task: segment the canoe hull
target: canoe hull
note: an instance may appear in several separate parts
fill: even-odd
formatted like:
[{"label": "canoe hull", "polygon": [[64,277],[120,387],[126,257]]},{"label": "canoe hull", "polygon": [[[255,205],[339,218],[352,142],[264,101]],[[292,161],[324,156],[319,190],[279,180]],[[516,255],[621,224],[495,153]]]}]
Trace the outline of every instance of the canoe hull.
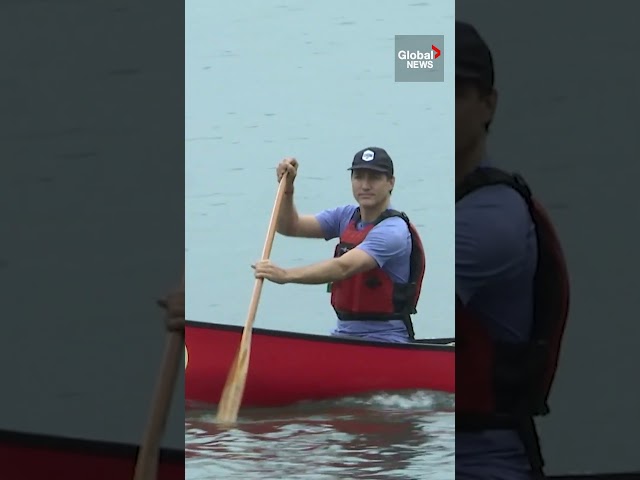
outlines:
[{"label": "canoe hull", "polygon": [[[103,480],[131,480],[134,472],[138,448],[137,446],[40,435],[0,430],[0,477],[8,479],[26,479]],[[161,451],[157,480],[184,480],[184,451],[172,450]]]},{"label": "canoe hull", "polygon": [[[421,389],[455,393],[455,348],[443,344],[444,340],[433,340],[441,344],[392,344],[253,328],[250,363],[243,403],[244,407],[264,407],[281,406],[308,400],[320,400],[381,391],[400,391]],[[187,401],[211,404],[218,403],[229,369],[237,351],[242,333],[242,327],[188,321],[185,334],[185,393]]]}]

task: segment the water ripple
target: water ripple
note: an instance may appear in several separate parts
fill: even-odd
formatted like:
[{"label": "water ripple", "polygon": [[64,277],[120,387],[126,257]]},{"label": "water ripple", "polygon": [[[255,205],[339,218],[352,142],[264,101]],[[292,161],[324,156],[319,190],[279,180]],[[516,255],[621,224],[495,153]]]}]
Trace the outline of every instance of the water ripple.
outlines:
[{"label": "water ripple", "polygon": [[335,402],[315,402],[282,409],[259,409],[244,413],[235,428],[223,429],[214,425],[214,411],[191,411],[185,423],[185,444],[187,460],[186,478],[192,480],[208,478],[283,479],[321,479],[325,478],[382,479],[422,478],[429,471],[429,478],[439,479],[452,478],[455,434],[453,396],[428,392],[414,392],[406,394],[381,394],[365,397],[346,398]]}]

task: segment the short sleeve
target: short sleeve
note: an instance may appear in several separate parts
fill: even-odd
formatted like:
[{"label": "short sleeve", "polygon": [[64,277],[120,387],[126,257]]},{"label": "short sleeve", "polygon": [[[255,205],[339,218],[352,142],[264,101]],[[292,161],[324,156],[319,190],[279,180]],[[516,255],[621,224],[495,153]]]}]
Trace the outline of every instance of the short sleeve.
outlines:
[{"label": "short sleeve", "polygon": [[491,186],[471,193],[456,205],[455,236],[456,248],[455,253],[456,295],[463,304],[467,304],[477,291],[489,284],[516,276],[526,266],[529,254],[528,241],[534,228],[526,203],[519,193],[507,186]]},{"label": "short sleeve", "polygon": [[392,259],[397,258],[398,256],[410,254],[411,248],[411,238],[409,229],[406,223],[403,219],[396,217],[391,217],[383,221],[374,227],[367,235],[364,241],[357,247],[366,252],[373,257],[381,268]]},{"label": "short sleeve", "polygon": [[343,228],[344,228],[351,218],[357,207],[350,205],[345,205],[321,211],[314,216],[319,223],[323,232],[325,240],[330,240],[339,237]]}]

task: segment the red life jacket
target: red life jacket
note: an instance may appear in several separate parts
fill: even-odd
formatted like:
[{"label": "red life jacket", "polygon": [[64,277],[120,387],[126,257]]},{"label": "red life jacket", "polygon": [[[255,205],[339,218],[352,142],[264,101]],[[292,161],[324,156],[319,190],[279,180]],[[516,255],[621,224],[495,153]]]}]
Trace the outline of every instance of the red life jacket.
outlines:
[{"label": "red life jacket", "polygon": [[348,225],[341,234],[339,242],[335,249],[334,257],[339,257],[363,242],[369,232],[378,224],[384,220],[393,217],[400,217],[405,221],[410,231],[412,246],[410,257],[410,271],[408,283],[395,283],[383,269],[377,268],[354,275],[346,279],[334,282],[331,286],[331,304],[340,320],[351,321],[374,321],[403,320],[408,331],[410,338],[414,340],[414,331],[410,316],[415,313],[421,290],[426,265],[423,244],[416,229],[405,214],[395,210],[389,209],[382,213],[374,222],[358,231],[357,226],[361,219],[359,207],[357,208]]},{"label": "red life jacket", "polygon": [[481,168],[470,175],[456,191],[456,203],[473,191],[489,185],[507,185],[519,192],[526,201],[536,230],[538,255],[537,266],[532,286],[534,290],[534,318],[530,341],[522,344],[502,343],[492,339],[479,314],[456,299],[456,431],[512,428],[518,430],[527,449],[533,469],[541,475],[543,463],[533,417],[549,414],[548,399],[555,374],[569,309],[569,278],[562,247],[550,219],[540,204],[534,199],[528,186],[519,175],[512,175],[494,168]]}]

